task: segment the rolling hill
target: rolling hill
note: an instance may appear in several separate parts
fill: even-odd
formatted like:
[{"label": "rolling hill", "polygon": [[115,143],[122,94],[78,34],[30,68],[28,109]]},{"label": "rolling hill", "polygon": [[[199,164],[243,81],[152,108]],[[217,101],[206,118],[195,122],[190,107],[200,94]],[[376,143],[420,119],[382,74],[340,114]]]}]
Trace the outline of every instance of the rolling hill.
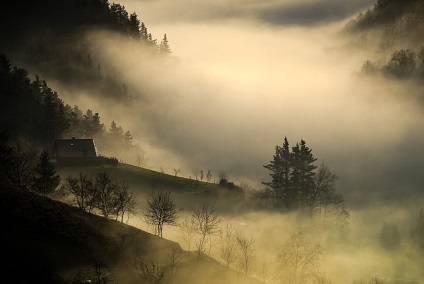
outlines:
[{"label": "rolling hill", "polygon": [[[128,225],[91,214],[82,212],[76,208],[61,202],[57,201],[22,190],[2,185],[0,189],[0,208],[3,219],[1,227],[0,242],[1,258],[1,275],[3,283],[84,283],[79,281],[86,279],[96,280],[103,279],[108,279],[109,283],[143,283],[134,265],[135,261],[142,260],[146,263],[156,264],[158,269],[164,272],[164,283],[170,283],[169,264],[169,257],[173,248],[179,248],[178,244],[158,237]],[[194,253],[181,251],[180,260],[175,267],[172,283],[260,283],[253,279],[245,278],[236,272],[225,267],[215,260],[203,255],[198,262]]]}]

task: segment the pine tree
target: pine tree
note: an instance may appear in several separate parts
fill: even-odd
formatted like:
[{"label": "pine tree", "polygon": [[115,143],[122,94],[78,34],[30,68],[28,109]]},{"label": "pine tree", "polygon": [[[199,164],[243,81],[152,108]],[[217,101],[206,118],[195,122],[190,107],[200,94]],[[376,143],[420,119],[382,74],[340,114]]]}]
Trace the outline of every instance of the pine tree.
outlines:
[{"label": "pine tree", "polygon": [[131,150],[134,146],[132,143],[133,138],[130,132],[131,131],[126,131],[123,137],[123,141],[125,149],[127,150]]},{"label": "pine tree", "polygon": [[112,121],[111,126],[109,130],[110,134],[110,136],[114,141],[115,142],[119,142],[123,139],[123,135],[124,131],[123,131],[122,127],[116,125],[115,121]]},{"label": "pine tree", "polygon": [[159,53],[162,54],[168,54],[172,53],[170,48],[169,45],[168,40],[166,34],[164,34],[164,37],[160,45],[159,49]]},{"label": "pine tree", "polygon": [[308,204],[309,198],[313,190],[314,184],[314,178],[315,174],[314,170],[318,167],[314,163],[317,159],[313,156],[312,151],[309,147],[306,146],[306,143],[303,139],[292,148],[293,164],[292,178],[293,192],[296,196],[296,201],[300,207],[306,207]]},{"label": "pine tree", "polygon": [[314,170],[318,167],[313,163],[317,160],[313,155],[311,149],[306,146],[306,142],[302,140],[293,147],[291,153],[289,147],[289,143],[286,137],[285,138],[282,146],[276,146],[276,151],[270,164],[263,166],[267,169],[271,171],[270,175],[273,181],[269,182],[262,183],[274,189],[274,203],[279,208],[295,209],[301,207],[307,207],[309,198],[313,191],[314,187],[314,178],[315,174]]},{"label": "pine tree", "polygon": [[39,162],[36,166],[35,171],[36,176],[34,181],[35,191],[38,193],[45,195],[54,192],[61,180],[60,176],[56,174],[55,166],[51,162],[48,154],[46,151],[42,151]]},{"label": "pine tree", "polygon": [[133,12],[130,16],[129,21],[130,19],[130,27],[129,31],[131,34],[133,36],[138,39],[140,38],[140,21],[137,16],[136,12]]},{"label": "pine tree", "polygon": [[292,158],[289,147],[289,142],[285,136],[282,148],[281,146],[276,146],[276,150],[272,161],[270,161],[270,164],[263,166],[267,169],[271,171],[270,175],[272,178],[272,182],[264,182],[263,184],[270,186],[274,191],[275,196],[276,206],[281,207],[279,206],[289,207],[290,203],[289,195],[290,187],[290,176],[292,169]]},{"label": "pine tree", "polygon": [[148,37],[149,35],[146,27],[143,21],[141,24],[140,31],[140,35],[142,42],[143,42],[147,43],[148,41]]}]

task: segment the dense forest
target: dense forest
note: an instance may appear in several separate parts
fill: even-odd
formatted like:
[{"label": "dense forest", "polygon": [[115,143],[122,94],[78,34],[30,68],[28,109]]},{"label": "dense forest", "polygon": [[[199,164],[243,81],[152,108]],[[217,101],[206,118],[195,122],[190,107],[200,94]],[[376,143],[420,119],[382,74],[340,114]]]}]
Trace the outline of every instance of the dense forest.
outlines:
[{"label": "dense forest", "polygon": [[106,147],[113,145],[117,150],[132,151],[140,151],[139,145],[133,143],[130,131],[125,131],[112,120],[109,129],[101,122],[99,114],[90,109],[83,113],[77,106],[71,106],[63,102],[55,91],[50,88],[45,80],[41,80],[39,76],[35,76],[34,80],[30,79],[26,70],[21,68],[12,67],[6,55],[0,53],[0,111],[2,115],[0,119],[0,127],[2,131],[6,131],[11,143],[18,143],[22,146],[37,149],[51,150],[55,139],[65,137],[95,138],[98,143],[100,153]]},{"label": "dense forest", "polygon": [[[81,0],[57,1],[41,0],[43,1],[9,1],[7,5],[9,13],[20,15],[20,21],[11,21],[6,16],[0,19],[2,26],[0,35],[1,69],[1,117],[0,130],[7,130],[11,143],[18,142],[30,145],[36,149],[48,149],[52,147],[55,139],[68,137],[87,138],[94,138],[100,154],[113,155],[108,149],[114,149],[115,153],[126,153],[125,158],[138,156],[144,159],[144,152],[138,144],[134,143],[131,133],[112,121],[105,124],[100,120],[100,114],[91,107],[83,111],[76,105],[71,106],[65,103],[62,97],[46,83],[51,79],[64,85],[71,95],[83,91],[93,98],[110,99],[117,103],[130,106],[135,95],[106,60],[101,62],[92,37],[92,30],[105,30],[125,38],[146,49],[148,54],[153,57],[171,53],[166,34],[159,45],[144,23],[140,21],[136,13],[129,14],[124,6],[103,0]],[[17,63],[24,68],[13,67],[11,62]]]},{"label": "dense forest", "polygon": [[166,33],[159,44],[135,12],[130,14],[121,4],[111,4],[106,0],[78,0],[54,1],[49,0],[33,1],[19,0],[21,1],[8,1],[7,5],[9,14],[19,15],[19,21],[10,21],[8,17],[1,17],[0,22],[2,26],[0,36],[0,50],[15,62],[37,74],[41,74],[44,78],[57,80],[77,90],[89,90],[92,96],[115,99],[120,102],[131,102],[133,95],[127,85],[107,61],[103,61],[98,57],[99,51],[93,43],[93,30],[101,30],[114,33],[150,50],[151,56],[162,55],[171,53]]}]

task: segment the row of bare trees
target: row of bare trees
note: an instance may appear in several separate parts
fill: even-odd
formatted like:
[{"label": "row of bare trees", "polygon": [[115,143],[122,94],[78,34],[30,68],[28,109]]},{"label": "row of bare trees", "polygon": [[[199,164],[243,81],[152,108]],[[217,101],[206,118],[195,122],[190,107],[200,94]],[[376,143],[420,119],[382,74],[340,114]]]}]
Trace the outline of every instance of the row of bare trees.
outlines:
[{"label": "row of bare trees", "polygon": [[81,172],[78,177],[67,177],[65,182],[62,187],[65,191],[73,196],[72,202],[79,208],[84,211],[98,213],[107,218],[113,217],[117,220],[124,222],[124,217],[126,213],[129,218],[129,214],[136,214],[137,197],[135,193],[129,189],[129,185],[124,183],[121,184],[113,182],[111,178],[104,172],[96,175],[94,179],[85,175]]}]

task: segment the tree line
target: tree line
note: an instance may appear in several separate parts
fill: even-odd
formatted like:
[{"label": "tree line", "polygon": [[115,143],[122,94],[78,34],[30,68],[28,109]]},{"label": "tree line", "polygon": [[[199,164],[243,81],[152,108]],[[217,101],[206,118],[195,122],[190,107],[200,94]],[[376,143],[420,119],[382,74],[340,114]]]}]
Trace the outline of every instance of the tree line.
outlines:
[{"label": "tree line", "polygon": [[348,22],[346,29],[352,32],[356,32],[373,29],[377,27],[382,27],[396,23],[402,23],[404,32],[411,34],[418,34],[424,25],[424,4],[419,0],[377,0],[373,7],[369,8],[365,11],[358,14],[355,18]]},{"label": "tree line", "polygon": [[124,216],[136,213],[137,197],[135,193],[129,189],[129,185],[124,183],[121,184],[113,181],[104,171],[103,173],[99,173],[93,178],[80,173],[78,177],[74,177],[68,176],[62,186],[62,189],[73,196],[73,204],[83,211],[91,213],[97,213],[106,218],[114,217],[117,221],[119,218],[121,222],[124,222]]},{"label": "tree line", "polygon": [[34,2],[22,0],[8,1],[7,13],[20,15],[20,21],[9,21],[7,16],[1,18],[0,49],[21,62],[25,62],[26,66],[48,78],[53,78],[62,82],[75,89],[89,89],[92,96],[108,97],[120,102],[131,103],[133,95],[115,69],[109,65],[107,60],[102,60],[96,56],[99,52],[98,48],[93,44],[94,39],[90,32],[97,29],[113,32],[146,48],[151,56],[171,54],[168,37],[165,33],[160,42],[151,34],[135,12],[130,14],[123,5],[115,3],[110,4],[107,0],[68,0],[62,1],[42,0]]},{"label": "tree line", "polygon": [[0,53],[0,110],[2,114],[0,118],[0,130],[7,130],[11,143],[19,141],[31,144],[33,148],[50,149],[57,138],[71,137],[82,138],[94,138],[100,151],[108,148],[112,148],[126,152],[141,152],[140,146],[133,143],[133,138],[131,133],[112,121],[109,130],[101,121],[100,114],[89,109],[84,113],[76,106],[65,104],[59,97],[57,93],[50,88],[45,80],[41,80],[39,76],[35,75],[35,80],[31,81],[26,70],[16,67],[12,68],[9,60],[5,54]]},{"label": "tree line", "polygon": [[416,51],[409,49],[403,49],[395,50],[391,55],[389,60],[382,67],[370,60],[365,61],[361,69],[361,72],[368,75],[379,74],[392,78],[403,79],[414,79],[418,81],[424,81],[424,45]]}]

